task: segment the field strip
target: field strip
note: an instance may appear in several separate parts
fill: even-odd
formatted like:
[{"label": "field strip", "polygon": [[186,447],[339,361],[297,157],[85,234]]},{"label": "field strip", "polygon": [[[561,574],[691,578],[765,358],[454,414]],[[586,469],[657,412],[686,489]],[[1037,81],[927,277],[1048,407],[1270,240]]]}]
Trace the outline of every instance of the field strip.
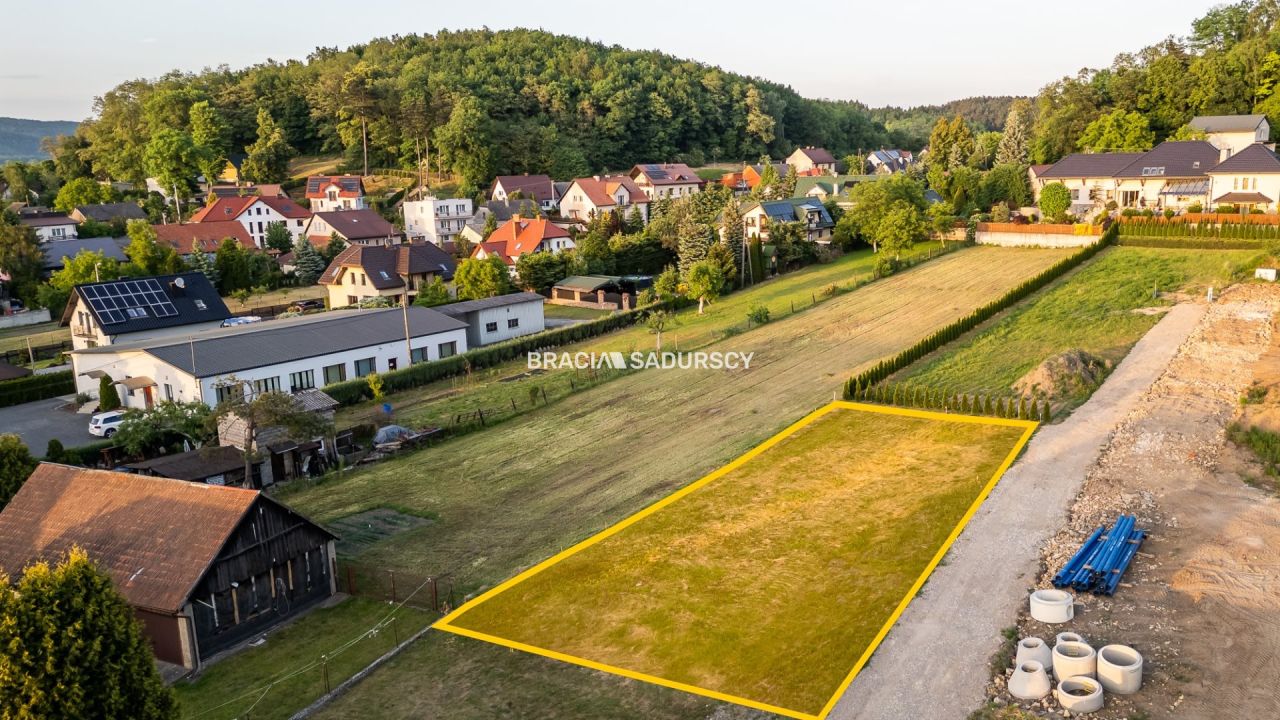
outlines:
[{"label": "field strip", "polygon": [[[460,607],[435,625],[438,629],[578,665],[791,717],[803,719],[825,717],[831,710],[837,699],[866,664],[876,648],[928,578],[957,537],[1029,439],[1036,426],[1035,422],[989,418],[982,418],[845,402],[833,402],[811,413],[733,461],[617,523],[500,584]],[[874,604],[868,611],[885,620],[864,631],[875,634],[858,642],[852,650],[860,650],[856,656],[848,654],[850,647],[838,642],[829,643],[828,652],[847,656],[852,667],[846,674],[835,668],[828,671],[830,684],[817,683],[816,689],[803,669],[797,675],[806,686],[800,690],[780,689],[776,692],[791,698],[805,696],[809,701],[804,709],[795,709],[795,703],[777,702],[756,693],[731,692],[724,687],[709,687],[661,673],[548,647],[549,643],[530,642],[525,638],[514,638],[485,628],[483,616],[476,622],[477,609],[490,602],[503,603],[502,597],[521,592],[519,586],[534,580],[544,573],[552,575],[595,550],[595,555],[624,552],[632,563],[640,562],[644,570],[638,577],[648,577],[647,573],[654,572],[647,559],[638,562],[634,557],[650,542],[654,548],[683,548],[687,545],[709,542],[700,536],[743,531],[732,523],[723,526],[716,523],[717,513],[701,507],[703,503],[725,500],[730,506],[724,508],[724,517],[742,516],[757,524],[748,527],[769,526],[783,543],[794,532],[805,538],[818,528],[816,537],[833,542],[803,543],[810,548],[800,552],[781,548],[782,560],[807,560],[812,567],[802,567],[795,577],[828,578],[837,592],[858,594],[851,589],[862,578],[896,577],[899,581],[892,588],[900,591],[906,585],[905,593],[894,595],[884,607],[888,612],[887,616],[876,612]],[[864,461],[854,465],[852,479],[810,470],[813,466],[809,456],[816,447],[829,448],[829,437],[822,433],[839,432],[837,437],[856,438],[850,445],[860,442],[861,433],[849,433],[842,423],[863,423],[880,426],[898,423],[918,434],[942,435],[951,438],[954,430],[956,447],[949,447],[941,440],[939,446],[948,449],[944,455],[950,458],[957,454],[957,448],[971,444],[981,445],[962,456],[969,459],[981,458],[983,462],[969,464],[963,459],[955,459],[956,467],[952,469],[945,467],[947,460],[924,453],[906,453],[913,458],[904,462],[900,469],[908,474],[899,476],[876,465],[869,474],[864,469],[871,451],[849,447],[847,451]],[[826,555],[827,547],[841,547],[841,529],[852,529],[860,539],[869,531],[873,537],[882,537],[883,531],[878,526],[888,522],[875,512],[865,513],[872,518],[849,521],[847,528],[839,523],[832,523],[823,513],[851,514],[847,503],[858,500],[857,493],[864,493],[869,508],[883,505],[901,513],[915,507],[905,500],[902,507],[889,506],[878,494],[911,495],[926,510],[912,509],[910,516],[913,522],[922,522],[928,527],[933,515],[917,520],[919,514],[933,512],[944,525],[933,530],[937,534],[946,533],[939,544],[927,543],[929,547],[915,549],[924,565],[918,571],[912,567],[909,572],[895,567],[888,571],[870,568],[880,559],[873,552],[878,546],[860,549],[870,555],[848,553],[843,557],[833,550],[831,558]],[[778,641],[791,642],[790,637],[766,636],[764,650],[773,652],[772,657],[766,652],[759,663],[751,660],[745,675],[755,678],[763,669],[769,677],[760,681],[768,686],[781,671],[778,665]],[[762,508],[779,508],[784,516],[800,508],[817,508],[812,512],[821,523],[816,524],[809,517],[797,523],[760,523]],[[680,522],[682,513],[691,514],[708,524],[693,538],[681,526],[668,534],[663,522]],[[536,616],[540,590],[535,588],[531,597],[522,596],[513,599],[524,615]],[[783,473],[801,470],[810,480],[772,484],[776,467]],[[831,580],[827,564],[851,562],[847,580]],[[607,584],[594,571],[587,570],[584,597]],[[810,600],[814,594],[825,594],[826,588],[815,588],[805,585],[790,588],[796,597]],[[764,562],[759,558],[750,558],[736,571],[751,578],[757,574],[755,563]],[[688,593],[695,603],[703,596],[720,598],[723,588],[718,585],[714,591]],[[921,478],[921,469],[943,467],[926,483],[910,483]],[[574,567],[567,571],[570,581],[560,578],[549,580],[557,590],[574,580]],[[721,603],[714,602],[702,611],[716,622]],[[627,563],[620,556],[605,559],[603,567],[616,568]],[[766,473],[770,484],[765,491],[768,499],[763,500],[756,494]],[[784,442],[789,443],[765,459],[767,463],[754,460]],[[824,624],[807,631],[827,635],[833,629]],[[599,615],[588,603],[582,611],[586,617],[595,618]],[[678,552],[667,555],[673,568],[682,562]],[[976,480],[970,477],[978,467],[994,470],[989,476],[983,471]],[[736,658],[741,655],[732,648],[725,648],[724,658]],[[675,615],[695,612],[687,607],[670,608]],[[627,539],[636,544],[637,553],[625,553]],[[511,617],[500,607],[489,614],[494,617]],[[548,599],[544,602],[553,607],[562,607],[565,603],[557,599]],[[841,411],[839,418],[818,422],[834,411]],[[682,635],[682,642],[694,642],[696,636]],[[651,598],[645,595],[642,606],[649,610]],[[842,462],[832,461],[834,470],[846,467]],[[743,579],[722,580],[730,587]],[[845,608],[846,604],[842,601],[828,608]],[[772,535],[761,540],[767,545],[775,539]],[[596,560],[588,560],[582,567],[591,568]],[[810,497],[800,506],[796,497]],[[961,511],[957,522],[949,513]],[[903,480],[916,489],[903,489]],[[729,475],[734,477],[717,484],[712,484]],[[619,618],[625,627],[630,627],[626,618]],[[852,615],[860,615],[856,608],[850,608]],[[799,581],[792,579],[783,581],[796,585]],[[737,497],[734,493],[747,493],[747,497]],[[966,480],[948,480],[952,475]],[[932,510],[936,507],[946,507],[947,511]],[[716,549],[711,547],[709,554],[715,556]],[[694,559],[702,556],[692,551]],[[812,425],[818,428],[805,433]],[[830,493],[834,503],[824,493]],[[622,587],[632,584],[629,579]],[[760,623],[750,622],[752,628]],[[658,512],[670,508],[666,514]]]}]

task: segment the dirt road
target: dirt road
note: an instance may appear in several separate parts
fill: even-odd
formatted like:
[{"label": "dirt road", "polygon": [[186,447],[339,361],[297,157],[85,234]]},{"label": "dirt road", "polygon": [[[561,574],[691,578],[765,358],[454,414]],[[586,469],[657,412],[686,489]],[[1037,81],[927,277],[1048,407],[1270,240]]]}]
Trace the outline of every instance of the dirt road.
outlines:
[{"label": "dirt road", "polygon": [[983,703],[988,679],[987,661],[1000,645],[1000,629],[1010,624],[1039,573],[1041,547],[1058,529],[1087,472],[1103,450],[1114,429],[1157,379],[1204,312],[1203,305],[1185,304],[1174,307],[1135,347],[1091,399],[1062,423],[1041,429],[971,522],[935,573],[829,716],[839,720],[961,719]]},{"label": "dirt road", "polygon": [[[1242,413],[1239,397],[1255,378],[1270,391],[1263,403],[1244,410],[1275,416],[1280,410],[1280,357],[1274,325],[1280,309],[1280,287],[1244,284],[1227,292],[1212,306],[1167,369],[1118,430],[1074,503],[1069,524],[1045,549],[1040,586],[1075,551],[1087,531],[1125,511],[1138,515],[1138,525],[1151,533],[1117,594],[1111,599],[1079,594],[1077,616],[1071,627],[1094,645],[1117,643],[1129,644],[1144,654],[1144,689],[1132,698],[1110,697],[1099,718],[1277,718],[1280,708],[1273,681],[1280,675],[1280,501],[1250,453],[1225,440],[1225,428]],[[1048,633],[1048,629],[1023,616],[1019,623],[1025,634]]]}]

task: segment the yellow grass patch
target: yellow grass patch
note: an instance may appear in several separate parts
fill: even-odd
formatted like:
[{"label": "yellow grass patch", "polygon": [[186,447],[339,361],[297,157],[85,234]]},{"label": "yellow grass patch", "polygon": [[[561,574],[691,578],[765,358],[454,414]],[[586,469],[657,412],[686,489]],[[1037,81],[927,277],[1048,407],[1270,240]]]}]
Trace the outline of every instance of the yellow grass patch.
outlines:
[{"label": "yellow grass patch", "polygon": [[823,717],[865,662],[1036,427],[1033,422],[959,416],[837,402],[816,411],[728,465],[474,599],[438,623],[437,628],[593,668],[797,718]]}]

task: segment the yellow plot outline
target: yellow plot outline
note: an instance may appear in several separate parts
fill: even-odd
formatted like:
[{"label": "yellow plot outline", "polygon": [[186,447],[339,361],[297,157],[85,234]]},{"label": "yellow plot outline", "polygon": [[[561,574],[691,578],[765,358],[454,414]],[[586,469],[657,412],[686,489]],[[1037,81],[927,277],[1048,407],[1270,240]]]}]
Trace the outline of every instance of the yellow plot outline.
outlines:
[{"label": "yellow plot outline", "polygon": [[[816,410],[731,462],[619,522],[513,577],[460,606],[432,626],[437,629],[581,666],[801,720],[824,720],[916,595],[983,502],[1026,445],[1038,425],[1035,421],[982,417],[843,401],[835,401]],[[886,621],[821,711],[815,715],[651,675],[527,644],[453,625],[453,621],[471,609],[566,558],[606,539],[745,464],[811,423],[837,409],[845,409],[942,421],[1021,427],[1025,430],[1010,452]]]}]

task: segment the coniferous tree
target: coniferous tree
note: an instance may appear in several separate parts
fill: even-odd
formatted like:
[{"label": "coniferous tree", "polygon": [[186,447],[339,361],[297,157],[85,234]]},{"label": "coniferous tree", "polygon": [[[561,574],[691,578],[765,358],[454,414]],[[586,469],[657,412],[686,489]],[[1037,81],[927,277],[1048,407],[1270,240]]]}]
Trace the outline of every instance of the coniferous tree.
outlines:
[{"label": "coniferous tree", "polygon": [[324,259],[307,238],[301,236],[293,245],[295,274],[300,284],[305,286],[314,285],[324,272],[327,266]]}]

